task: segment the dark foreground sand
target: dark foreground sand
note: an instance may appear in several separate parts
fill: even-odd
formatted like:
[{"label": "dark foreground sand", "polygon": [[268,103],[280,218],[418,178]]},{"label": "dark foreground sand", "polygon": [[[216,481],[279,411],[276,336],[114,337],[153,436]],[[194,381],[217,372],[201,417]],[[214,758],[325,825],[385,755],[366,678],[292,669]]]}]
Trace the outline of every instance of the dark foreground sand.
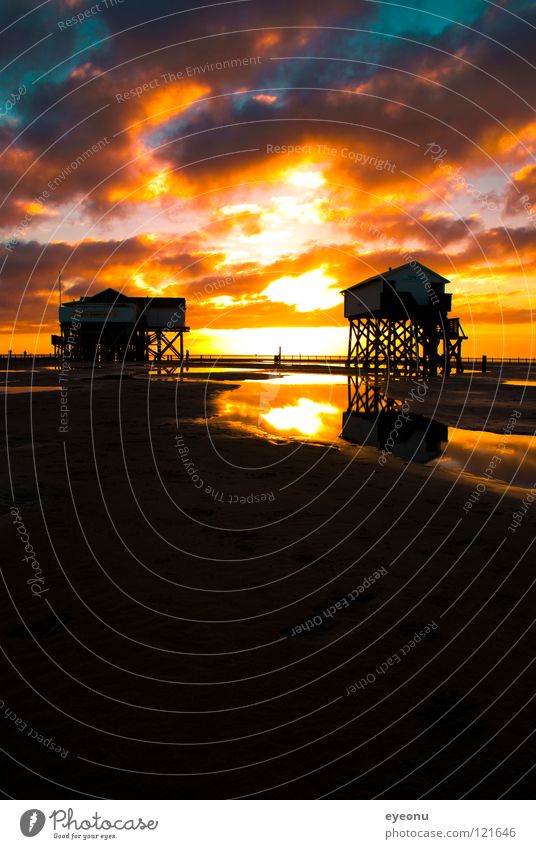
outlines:
[{"label": "dark foreground sand", "polygon": [[[61,434],[57,392],[8,396],[9,473],[2,480],[2,575],[6,586],[1,623],[2,661],[0,726],[5,793],[20,798],[112,797],[117,798],[335,797],[456,798],[533,795],[534,659],[534,505],[513,535],[507,528],[525,493],[486,486],[467,515],[462,509],[477,482],[392,459],[382,468],[373,447],[353,453],[318,446],[277,443],[225,430],[209,415],[218,384],[145,382],[136,379],[81,381],[70,381],[68,433]],[[15,504],[41,567],[41,596],[33,596],[27,580],[34,576],[9,509]],[[525,426],[535,409],[517,390],[499,416],[523,402]],[[198,479],[189,478],[184,459],[193,461]],[[207,393],[209,433],[201,423]],[[358,590],[375,571],[378,579]],[[176,408],[182,442],[177,444]]]}]

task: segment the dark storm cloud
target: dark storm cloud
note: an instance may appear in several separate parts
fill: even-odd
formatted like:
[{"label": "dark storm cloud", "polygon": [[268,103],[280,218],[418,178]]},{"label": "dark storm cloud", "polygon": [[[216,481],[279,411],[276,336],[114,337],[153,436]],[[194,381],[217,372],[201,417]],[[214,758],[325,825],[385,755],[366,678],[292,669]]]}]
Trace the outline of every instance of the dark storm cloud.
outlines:
[{"label": "dark storm cloud", "polygon": [[[252,70],[248,87],[264,88],[278,98],[273,104],[260,103],[247,95],[212,101],[163,128],[152,140],[156,144],[196,133],[165,152],[176,165],[213,154],[217,148],[225,151],[274,144],[301,143],[314,132],[341,145],[360,142],[397,162],[399,168],[420,175],[433,171],[432,159],[424,157],[427,144],[435,141],[444,151],[444,159],[454,167],[461,161],[466,170],[494,167],[498,141],[512,132],[517,134],[533,117],[534,92],[524,55],[530,55],[530,28],[521,20],[485,13],[475,25],[476,34],[451,23],[438,35],[425,39],[425,44],[409,43],[404,35],[397,38],[380,37],[360,34],[360,50],[349,56],[358,62],[336,61],[345,52],[340,43],[351,45],[352,37],[333,30],[305,31],[306,49],[301,51],[320,58],[269,61]],[[371,54],[393,69],[366,64]],[[232,159],[214,166],[224,171],[235,168]],[[216,124],[234,123],[236,127],[215,131]],[[526,12],[529,23],[536,20],[535,10]],[[341,119],[356,128],[341,126]],[[282,55],[275,45],[271,53]],[[254,154],[241,160],[245,165]],[[341,88],[347,91],[320,91]]]},{"label": "dark storm cloud", "polygon": [[[524,62],[493,40],[515,45],[519,54],[530,54],[529,27],[517,18],[490,12],[486,3],[451,4],[453,13],[484,33],[487,38],[434,15],[422,15],[419,25],[399,11],[388,14],[376,4],[336,2],[320,12],[304,1],[296,4],[251,2],[209,6],[180,15],[189,5],[150,4],[127,0],[60,30],[57,25],[91,7],[75,2],[51,3],[11,26],[9,42],[15,78],[28,81],[28,91],[13,113],[13,124],[1,132],[4,140],[24,130],[15,147],[35,160],[25,178],[26,162],[9,160],[0,175],[0,188],[7,194],[15,176],[22,177],[15,194],[17,202],[32,200],[38,189],[85,149],[86,140],[114,139],[105,153],[86,165],[53,199],[54,205],[93,188],[119,168],[123,171],[109,180],[116,183],[124,178],[124,167],[136,153],[122,129],[140,117],[146,95],[118,104],[117,93],[183,69],[260,51],[260,64],[196,76],[193,80],[218,96],[151,131],[139,131],[171,167],[250,147],[302,142],[316,132],[342,146],[358,142],[396,160],[399,168],[423,174],[431,165],[405,138],[421,146],[435,140],[444,146],[453,162],[463,155],[489,165],[476,145],[491,134],[503,132],[499,120],[515,129],[530,117],[521,99],[492,78],[496,76],[524,97],[534,99]],[[233,158],[198,167],[195,180],[236,170]],[[270,89],[278,99],[273,103],[262,102],[247,94],[229,95],[238,89]],[[3,8],[4,21],[11,21],[18,8],[11,2]],[[105,204],[109,186],[94,190],[93,199]],[[318,59],[272,60],[271,56],[310,55]],[[9,200],[3,216],[11,220],[20,213]],[[257,161],[255,153],[241,157],[241,168]],[[43,38],[43,42],[17,61],[14,57]],[[265,46],[260,39],[271,33],[278,41]],[[176,49],[173,44],[194,38],[199,40]],[[215,131],[214,126],[231,123],[237,126]],[[311,90],[344,88],[352,93]],[[417,25],[413,44],[406,34]],[[454,94],[438,87],[437,83],[454,88]],[[230,35],[232,30],[255,30]],[[536,12],[524,11],[536,21]]]}]

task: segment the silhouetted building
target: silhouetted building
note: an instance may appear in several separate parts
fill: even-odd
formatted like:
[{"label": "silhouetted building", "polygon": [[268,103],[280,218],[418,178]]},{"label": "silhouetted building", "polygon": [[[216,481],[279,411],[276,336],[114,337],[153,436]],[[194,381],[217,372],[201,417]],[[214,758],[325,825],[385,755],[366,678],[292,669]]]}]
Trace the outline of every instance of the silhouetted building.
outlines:
[{"label": "silhouetted building", "polygon": [[60,335],[52,335],[52,342],[56,355],[69,357],[73,359],[112,362],[178,359],[182,362],[184,353],[183,334],[189,330],[186,324],[186,302],[184,298],[159,297],[131,297],[109,288],[100,293],[63,304],[59,309]]},{"label": "silhouetted building", "polygon": [[348,366],[378,371],[382,370],[410,374],[425,374],[449,373],[453,367],[459,372],[463,370],[461,355],[462,341],[466,338],[458,318],[449,318],[452,296],[444,292],[448,280],[422,264],[413,261],[366,279],[344,290],[344,313],[350,322]]}]

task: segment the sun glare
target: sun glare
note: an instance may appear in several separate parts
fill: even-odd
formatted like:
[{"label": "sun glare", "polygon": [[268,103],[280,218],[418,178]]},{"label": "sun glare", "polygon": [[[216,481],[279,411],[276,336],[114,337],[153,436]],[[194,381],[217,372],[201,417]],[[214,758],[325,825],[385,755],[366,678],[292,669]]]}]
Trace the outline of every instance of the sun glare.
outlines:
[{"label": "sun glare", "polygon": [[286,181],[291,185],[307,189],[316,189],[325,184],[325,179],[320,172],[310,169],[298,169],[287,172],[286,177]]},{"label": "sun glare", "polygon": [[337,280],[326,273],[326,265],[296,276],[285,276],[272,281],[262,294],[272,301],[294,306],[297,312],[306,312],[320,309],[327,310],[339,304],[341,300]]},{"label": "sun glare", "polygon": [[165,169],[158,173],[148,184],[147,188],[150,196],[153,197],[158,197],[167,192],[169,188],[168,173]]}]

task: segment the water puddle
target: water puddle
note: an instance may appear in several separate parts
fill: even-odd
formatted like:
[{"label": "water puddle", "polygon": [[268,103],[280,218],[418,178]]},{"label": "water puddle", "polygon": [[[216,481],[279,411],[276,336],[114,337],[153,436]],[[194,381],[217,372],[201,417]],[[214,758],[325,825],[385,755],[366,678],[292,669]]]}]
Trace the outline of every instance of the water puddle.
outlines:
[{"label": "water puddle", "polygon": [[504,380],[502,384],[508,385],[526,387],[531,387],[536,386],[536,380],[518,380],[510,379],[508,380]]},{"label": "water puddle", "polygon": [[341,410],[344,406],[347,395],[347,378],[343,376],[301,374],[278,375],[271,380],[262,382],[251,380],[246,381],[236,389],[223,392],[217,400],[218,414],[223,421],[243,430],[275,436],[310,441],[334,442],[339,438],[341,427]]},{"label": "water puddle", "polygon": [[[531,488],[536,480],[536,437],[529,435],[499,434],[448,427],[440,422],[417,414],[418,404],[414,403],[407,415],[401,415],[402,404],[386,396],[379,387],[363,379],[336,375],[292,374],[278,376],[268,381],[246,381],[237,388],[224,392],[216,399],[217,415],[222,422],[252,435],[304,442],[331,444],[344,451],[349,446],[371,446],[384,453],[387,462],[394,456],[409,462],[439,466],[447,471],[497,483]],[[495,456],[494,464],[490,474],[489,464]]]}]

